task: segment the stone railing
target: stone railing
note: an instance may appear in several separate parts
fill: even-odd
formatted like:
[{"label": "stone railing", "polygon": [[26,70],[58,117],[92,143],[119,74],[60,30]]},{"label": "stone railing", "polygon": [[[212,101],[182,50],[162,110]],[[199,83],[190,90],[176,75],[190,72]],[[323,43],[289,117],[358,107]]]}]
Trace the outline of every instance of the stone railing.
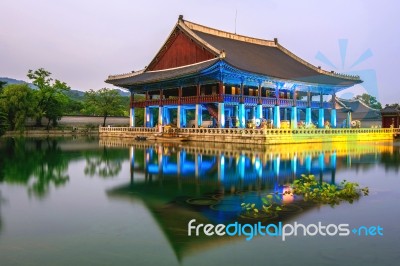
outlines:
[{"label": "stone railing", "polygon": [[[186,134],[213,134],[211,135],[219,134],[248,135],[265,135],[288,134],[344,134],[365,133],[365,134],[372,133],[387,133],[400,134],[400,128],[341,128],[319,129],[309,129],[305,128],[291,129],[261,129],[239,128],[170,128],[169,132],[173,133]],[[99,127],[99,132],[126,132],[149,133],[157,133],[159,129],[155,128],[137,127]]]},{"label": "stone railing", "polygon": [[377,129],[371,128],[342,128],[320,129],[260,129],[238,128],[173,128],[170,130],[174,133],[187,134],[209,134],[214,135],[218,134],[233,135],[273,135],[296,134],[349,134],[362,133],[366,134],[383,133],[387,133],[400,134],[400,129],[384,128]]},{"label": "stone railing", "polygon": [[291,99],[279,99],[279,101],[280,105],[285,107],[289,107],[293,106],[293,100]]},{"label": "stone railing", "polygon": [[223,98],[225,103],[236,103],[240,102],[241,98],[241,95],[224,95]]},{"label": "stone railing", "polygon": [[262,101],[263,105],[271,106],[271,107],[276,105],[276,98],[264,98],[266,97],[262,98]]},{"label": "stone railing", "polygon": [[157,128],[136,127],[135,127],[99,127],[99,133],[108,132],[124,132],[141,133],[155,133],[157,132]]},{"label": "stone railing", "polygon": [[[273,144],[296,143],[310,143],[360,141],[384,141],[393,140],[393,138],[400,135],[400,129],[387,128],[381,129],[368,128],[352,129],[345,128],[327,129],[261,129],[239,128],[169,128],[167,133],[179,136],[187,136],[189,141],[202,142],[229,143],[258,144]],[[128,138],[134,138],[137,136],[146,136],[148,140],[157,140],[158,132],[158,128],[151,128],[107,127],[100,127],[99,132],[100,138],[108,137],[121,139]],[[159,141],[168,141],[168,139],[163,139]]]},{"label": "stone railing", "polygon": [[301,107],[299,108],[303,107],[307,107],[308,106],[308,102],[307,101],[297,100],[296,103],[297,107]]}]

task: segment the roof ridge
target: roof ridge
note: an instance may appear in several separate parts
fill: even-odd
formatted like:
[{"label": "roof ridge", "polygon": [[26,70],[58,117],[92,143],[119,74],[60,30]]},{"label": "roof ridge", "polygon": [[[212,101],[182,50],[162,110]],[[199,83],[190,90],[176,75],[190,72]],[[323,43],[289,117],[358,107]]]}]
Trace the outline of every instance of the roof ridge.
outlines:
[{"label": "roof ridge", "polygon": [[372,108],[372,107],[367,105],[367,103],[366,103],[361,99],[356,99],[354,100],[358,100],[361,104],[370,109],[375,111],[379,111],[379,109]]},{"label": "roof ridge", "polygon": [[192,36],[198,42],[204,46],[217,55],[221,55],[222,53],[222,51],[221,51],[204,40],[194,32],[192,30],[190,27],[188,27],[183,19],[179,19],[177,25],[179,27],[188,34]]},{"label": "roof ridge", "polygon": [[350,108],[342,101],[346,99],[341,98],[336,96],[336,102],[340,104],[339,105],[343,106],[345,108]]},{"label": "roof ridge", "polygon": [[259,45],[270,47],[275,47],[294,59],[317,72],[321,74],[327,75],[335,77],[348,79],[353,80],[360,80],[360,77],[356,75],[347,75],[321,69],[321,67],[317,67],[303,59],[299,57],[278,43],[278,39],[276,38],[272,41],[233,33],[213,28],[182,19],[180,17],[178,24],[181,20],[184,25],[190,29],[193,32],[192,30],[199,31],[208,34],[220,37],[254,44]]},{"label": "roof ridge", "polygon": [[157,70],[149,71],[144,72],[146,73],[153,73],[167,71],[178,69],[184,68],[201,64],[208,62],[220,60],[220,58],[213,58],[211,59],[206,60],[199,62],[198,62],[191,64],[176,67],[170,68]]},{"label": "roof ridge", "polygon": [[199,31],[208,34],[214,35],[220,37],[236,40],[251,43],[267,46],[272,47],[276,47],[275,39],[274,41],[242,35],[221,30],[213,28],[192,22],[191,21],[183,20],[183,23],[191,30]]},{"label": "roof ridge", "polygon": [[107,80],[112,80],[116,79],[127,78],[131,77],[144,73],[144,70],[146,69],[142,69],[138,71],[134,71],[127,73],[111,75],[108,76]]},{"label": "roof ridge", "polygon": [[343,102],[343,100],[348,102],[350,103],[354,103],[358,102],[359,103],[365,107],[373,111],[380,111],[380,109],[372,108],[372,107],[367,105],[367,103],[366,103],[361,99],[353,98],[351,99],[337,98],[341,100],[339,101],[345,105]]},{"label": "roof ridge", "polygon": [[216,55],[221,55],[221,51],[217,49],[208,43],[206,42],[198,36],[185,25],[183,19],[179,18],[178,21],[173,28],[161,47],[150,62],[145,68],[144,70],[146,73],[148,69],[156,58],[161,52],[164,48],[166,44],[171,37],[174,33],[176,29],[177,28],[178,28],[190,35],[200,43]]}]

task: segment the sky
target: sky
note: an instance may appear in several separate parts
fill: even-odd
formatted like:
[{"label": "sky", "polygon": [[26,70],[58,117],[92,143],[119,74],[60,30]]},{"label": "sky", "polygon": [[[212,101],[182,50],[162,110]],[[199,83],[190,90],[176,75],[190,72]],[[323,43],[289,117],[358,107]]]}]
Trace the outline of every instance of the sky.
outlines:
[{"label": "sky", "polygon": [[97,90],[104,87],[113,87],[103,81],[111,74],[119,74],[142,69],[148,64],[165,41],[181,14],[189,21],[231,32],[254,37],[271,40],[277,37],[280,44],[307,61],[326,70],[360,75],[365,82],[343,92],[340,96],[349,97],[366,92],[376,96],[383,104],[400,102],[400,90],[396,81],[400,73],[397,64],[400,48],[400,2],[393,0],[339,0],[335,1],[307,0],[205,0],[197,1],[191,0],[149,1],[115,0],[0,0],[0,77],[8,77],[28,81],[26,75],[29,69],[44,68],[52,73],[53,77],[65,82],[72,88],[85,91],[91,89]]}]

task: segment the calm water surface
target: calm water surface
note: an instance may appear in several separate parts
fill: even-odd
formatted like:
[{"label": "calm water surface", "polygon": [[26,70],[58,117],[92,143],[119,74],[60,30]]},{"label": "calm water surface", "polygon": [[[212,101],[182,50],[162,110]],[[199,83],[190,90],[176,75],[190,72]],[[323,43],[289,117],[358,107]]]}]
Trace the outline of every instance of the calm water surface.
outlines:
[{"label": "calm water surface", "polygon": [[[276,265],[301,264],[318,265],[396,265],[400,259],[400,231],[399,227],[400,209],[397,202],[400,198],[400,143],[378,143],[287,145],[262,147],[226,146],[219,144],[185,144],[177,145],[142,142],[122,143],[118,140],[104,140],[80,138],[22,139],[0,139],[0,265],[238,265],[251,264]],[[255,222],[251,218],[241,215],[241,202],[261,203],[260,199],[269,193],[278,193],[280,201],[291,206],[274,217],[263,217],[263,223],[275,222],[311,224],[321,222],[325,224],[348,223],[351,227],[379,225],[384,228],[384,236],[312,237],[308,236],[289,237],[284,243],[279,237],[256,237],[249,242],[243,237],[187,237],[187,223],[192,219],[205,223]],[[345,179],[359,183],[361,187],[369,187],[370,195],[351,203],[343,203],[335,207],[315,205],[281,194],[293,180],[302,174],[314,174],[318,179],[337,184]]]}]

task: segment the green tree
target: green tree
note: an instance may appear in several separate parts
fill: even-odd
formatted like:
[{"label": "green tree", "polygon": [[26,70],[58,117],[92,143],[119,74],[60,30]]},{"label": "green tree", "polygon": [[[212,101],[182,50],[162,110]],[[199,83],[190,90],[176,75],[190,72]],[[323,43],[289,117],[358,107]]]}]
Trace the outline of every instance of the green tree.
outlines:
[{"label": "green tree", "polygon": [[[8,122],[7,121],[7,116],[5,112],[0,108],[0,136],[1,136],[5,133],[9,126]],[[8,82],[0,81],[0,96],[1,98],[2,91],[5,86],[7,83]]]},{"label": "green tree", "polygon": [[98,176],[103,178],[114,177],[118,175],[122,168],[122,161],[120,157],[116,153],[109,149],[108,150],[104,145],[102,153],[98,156],[91,155],[86,157],[86,165],[84,169],[85,175],[94,176]]},{"label": "green tree", "polygon": [[6,114],[7,118],[7,122],[11,130],[23,130],[25,126],[25,122],[26,118],[33,116],[32,101],[33,103],[33,95],[32,91],[27,84],[13,84],[5,87],[1,93],[0,102],[0,109]]},{"label": "green tree", "polygon": [[7,119],[7,117],[6,113],[2,110],[0,108],[0,137],[6,132],[9,126]]},{"label": "green tree", "polygon": [[65,107],[64,114],[65,115],[78,115],[82,114],[82,110],[84,109],[84,105],[82,101],[76,100],[69,98],[68,97],[68,101]]},{"label": "green tree", "polygon": [[52,80],[50,72],[42,68],[34,71],[29,69],[27,76],[38,89],[34,91],[35,99],[35,111],[36,125],[39,126],[41,125],[42,116],[48,119],[48,126],[52,121],[55,125],[58,119],[60,119],[64,111],[65,106],[68,102],[68,98],[64,94],[64,92],[69,91],[70,87],[64,82],[57,80]]},{"label": "green tree", "polygon": [[97,91],[91,90],[85,93],[84,107],[84,113],[91,115],[98,115],[103,117],[103,126],[105,126],[107,117],[110,116],[116,116],[123,115],[126,108],[123,103],[122,97],[117,90],[113,89],[103,88]]},{"label": "green tree", "polygon": [[382,109],[382,105],[381,104],[377,99],[377,98],[373,96],[366,93],[361,94],[363,95],[358,95],[353,98],[362,101],[370,107],[376,109]]},{"label": "green tree", "polygon": [[3,88],[4,88],[7,83],[8,82],[0,81],[0,93],[1,93]]},{"label": "green tree", "polygon": [[80,156],[78,152],[73,154],[62,151],[56,139],[36,139],[14,138],[9,138],[4,140],[0,148],[0,154],[7,154],[7,156],[0,157],[0,163],[1,167],[0,176],[0,182],[4,182],[8,184],[17,184],[26,186],[29,194],[39,198],[44,198],[49,192],[51,188],[55,188],[63,186],[69,181],[68,166],[72,156]]}]

